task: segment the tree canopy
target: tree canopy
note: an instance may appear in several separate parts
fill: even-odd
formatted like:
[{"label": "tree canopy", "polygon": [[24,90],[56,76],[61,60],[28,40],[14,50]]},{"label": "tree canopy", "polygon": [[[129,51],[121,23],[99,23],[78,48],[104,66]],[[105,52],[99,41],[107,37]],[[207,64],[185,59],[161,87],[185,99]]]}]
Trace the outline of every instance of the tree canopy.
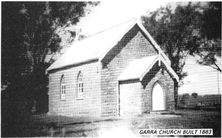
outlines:
[{"label": "tree canopy", "polygon": [[198,63],[205,65],[208,65],[217,70],[221,72],[221,70],[216,61],[218,56],[221,57],[221,16],[221,3],[193,3],[189,2],[187,5],[181,4],[177,4],[174,10],[170,4],[164,7],[162,7],[151,13],[147,15],[141,17],[143,24],[164,51],[171,61],[171,66],[179,77],[180,82],[178,84],[175,80],[174,86],[175,92],[174,91],[175,101],[175,107],[177,107],[178,91],[178,87],[183,84],[183,79],[188,73],[183,71],[183,67],[185,66],[186,60],[189,55],[199,55],[200,59]]},{"label": "tree canopy", "polygon": [[48,52],[54,52],[60,49],[60,45],[59,44],[61,40],[59,36],[56,32],[58,27],[64,26],[68,23],[73,25],[77,23],[81,17],[83,17],[87,11],[85,9],[86,5],[96,6],[99,2],[3,2],[2,5],[2,84],[12,83],[16,77],[20,77],[21,74],[30,73],[35,73],[39,74],[40,69],[43,73],[47,66],[43,63]]},{"label": "tree canopy", "polygon": [[[45,71],[49,64],[45,60],[47,54],[51,52],[55,52],[61,49],[60,43],[61,39],[57,31],[58,28],[65,27],[70,25],[74,25],[83,17],[91,11],[87,7],[97,6],[100,2],[2,2],[2,47],[1,51],[2,53],[2,66],[1,70],[2,90],[1,96],[2,96],[1,104],[2,110],[2,136],[19,136],[23,130],[22,126],[27,125],[25,124],[29,119],[32,107],[36,103],[37,112],[47,112],[48,108],[48,102],[47,91],[48,79]],[[8,86],[5,88],[2,86]]]},{"label": "tree canopy", "polygon": [[200,47],[199,46],[197,54],[202,58],[199,60],[198,61],[199,63],[204,65],[208,65],[217,70],[220,72],[222,72],[221,68],[217,63],[217,57],[221,57],[221,2],[210,2],[208,8],[204,11],[202,19],[202,24],[201,28],[202,36],[203,40]]},{"label": "tree canopy", "polygon": [[[179,5],[173,10],[170,4],[165,7],[162,7],[157,10],[146,16],[142,16],[142,20],[145,27],[151,34],[157,42],[162,48],[168,56],[172,63],[172,68],[176,71],[181,81],[187,73],[182,71],[185,64],[186,59],[188,55],[199,54],[202,58],[202,64],[212,65],[213,64],[215,65],[217,70],[221,71],[219,67],[220,66],[216,66],[216,56],[222,56],[218,53],[221,53],[221,17],[221,3],[203,3],[193,3],[189,2],[186,6]],[[215,18],[211,20],[212,16]]]},{"label": "tree canopy", "polygon": [[[30,111],[33,106],[35,100],[39,111],[47,110],[48,102],[47,92],[48,78],[45,72],[46,68],[50,65],[45,60],[46,56],[50,53],[58,51],[62,48],[60,44],[61,39],[57,32],[58,28],[64,27],[77,24],[81,18],[90,12],[90,7],[93,7],[99,4],[99,2],[2,2],[2,69],[2,86],[8,86],[7,89],[2,91],[2,100],[3,113],[6,109],[6,113],[10,110],[15,113],[19,109]],[[7,109],[8,108],[15,108],[13,109]],[[21,103],[23,104],[16,104]]]}]

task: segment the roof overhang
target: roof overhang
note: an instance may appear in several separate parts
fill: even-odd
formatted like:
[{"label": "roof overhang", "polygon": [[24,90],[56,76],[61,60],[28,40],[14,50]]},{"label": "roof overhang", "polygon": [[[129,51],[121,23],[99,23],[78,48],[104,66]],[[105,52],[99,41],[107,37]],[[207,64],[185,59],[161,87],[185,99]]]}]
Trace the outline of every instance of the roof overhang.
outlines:
[{"label": "roof overhang", "polygon": [[[171,63],[169,59],[155,41],[152,37],[140,22],[138,19],[135,19],[130,22],[129,21],[130,25],[123,29],[125,30],[122,32],[109,44],[105,50],[98,54],[99,53],[93,54],[95,53],[90,54],[90,52],[87,54],[86,52],[84,55],[80,52],[73,53],[73,51],[78,51],[79,49],[75,49],[75,47],[71,48],[75,50],[69,50],[50,66],[46,71],[46,73],[50,72],[51,70],[55,70],[68,67],[71,66],[75,66],[76,64],[80,64],[88,62],[90,60],[95,60],[95,57],[101,62],[106,56],[117,44],[124,36],[126,33],[136,25],[138,25],[139,28],[151,44],[152,45],[157,49],[159,57],[161,57],[161,61],[165,64],[169,71],[172,72],[177,80],[178,77],[171,67],[170,68]],[[80,45],[80,50],[85,48],[83,44],[84,43],[78,43],[79,45],[82,44],[81,47]],[[88,51],[92,51],[94,50],[93,47]],[[77,55],[75,56],[79,58],[75,58],[71,55]],[[80,57],[76,56],[78,55],[81,54],[81,56]],[[82,51],[84,51],[83,49]],[[76,60],[73,60],[74,59]],[[69,61],[71,62],[68,62]]]},{"label": "roof overhang", "polygon": [[153,67],[157,62],[162,62],[165,66],[166,68],[174,79],[176,79],[177,82],[179,82],[179,78],[178,76],[170,66],[163,58],[162,55],[154,55],[156,56],[151,56],[140,59],[137,59],[131,62],[127,68],[122,72],[118,78],[118,81],[122,81],[131,80],[139,79],[141,82],[145,76]]},{"label": "roof overhang", "polygon": [[99,61],[98,57],[97,57],[90,59],[79,62],[74,63],[69,65],[62,66],[57,68],[49,69],[50,68],[46,69],[45,74],[47,74],[51,72],[57,71],[63,69],[67,69],[71,67],[77,66],[85,64]]}]

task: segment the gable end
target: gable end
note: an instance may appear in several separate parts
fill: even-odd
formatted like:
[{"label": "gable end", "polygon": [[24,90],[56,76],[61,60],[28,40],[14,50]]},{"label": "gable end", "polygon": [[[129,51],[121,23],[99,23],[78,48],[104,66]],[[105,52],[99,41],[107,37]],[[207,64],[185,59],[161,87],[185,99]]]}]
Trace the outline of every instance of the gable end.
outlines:
[{"label": "gable end", "polygon": [[[146,51],[148,52],[146,56],[158,55],[158,50],[145,35],[144,33],[136,23],[133,27],[128,30],[117,43],[115,46],[114,46],[108,51],[107,52],[102,59],[98,59],[105,65],[108,64],[110,61],[121,53],[124,52],[126,52],[125,49],[128,49],[127,52],[135,50],[138,53],[136,54],[143,53],[142,51]],[[131,53],[131,52],[129,54],[129,56],[133,56],[134,55],[130,55]],[[129,47],[127,46],[132,45]]]}]

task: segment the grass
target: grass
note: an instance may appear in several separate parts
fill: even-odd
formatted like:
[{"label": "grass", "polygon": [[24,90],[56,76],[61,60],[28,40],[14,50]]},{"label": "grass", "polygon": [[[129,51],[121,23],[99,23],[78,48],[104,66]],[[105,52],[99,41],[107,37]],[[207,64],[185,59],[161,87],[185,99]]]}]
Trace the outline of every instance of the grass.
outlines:
[{"label": "grass", "polygon": [[35,136],[48,136],[65,137],[63,136],[70,137],[95,137],[102,136],[106,137],[113,136],[121,136],[122,133],[124,137],[128,136],[126,135],[138,137],[137,131],[142,128],[147,129],[193,129],[208,128],[212,128],[214,132],[213,137],[221,137],[221,112],[217,111],[210,111],[180,110],[173,113],[153,114],[145,114],[141,116],[130,117],[126,118],[118,118],[98,120],[90,121],[90,119],[81,119],[77,122],[75,121],[79,119],[69,118],[68,123],[66,117],[66,121],[62,122],[63,117],[60,116],[60,121],[56,123],[55,118],[50,124],[48,119],[42,119],[45,117],[43,116],[38,120],[34,123],[27,125],[27,129],[25,129],[21,136],[28,136],[26,137]]}]

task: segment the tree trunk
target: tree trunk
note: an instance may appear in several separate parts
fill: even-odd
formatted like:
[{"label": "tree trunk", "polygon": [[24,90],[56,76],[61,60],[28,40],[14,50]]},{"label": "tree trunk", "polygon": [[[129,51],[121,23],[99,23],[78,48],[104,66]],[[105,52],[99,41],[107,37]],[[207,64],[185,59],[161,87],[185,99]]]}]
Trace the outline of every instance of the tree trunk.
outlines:
[{"label": "tree trunk", "polygon": [[175,79],[174,82],[174,95],[175,105],[175,109],[178,109],[178,88],[179,86],[177,81]]}]

